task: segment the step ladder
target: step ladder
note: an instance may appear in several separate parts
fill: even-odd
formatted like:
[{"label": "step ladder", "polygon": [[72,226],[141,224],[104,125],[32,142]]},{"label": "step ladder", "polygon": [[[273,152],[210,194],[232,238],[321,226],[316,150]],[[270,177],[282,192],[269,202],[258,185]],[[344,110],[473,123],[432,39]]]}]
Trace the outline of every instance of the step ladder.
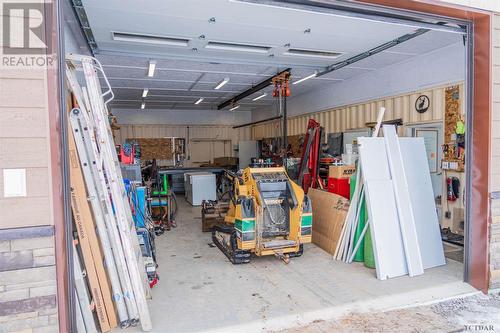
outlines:
[{"label": "step ladder", "polygon": [[[109,114],[106,106],[113,97],[108,81],[99,62],[94,58],[85,56],[69,55],[66,62],[66,73],[68,81],[78,103],[78,109],[73,109],[70,114],[70,121],[75,137],[78,153],[82,161],[82,155],[86,164],[83,168],[86,182],[89,188],[94,187],[96,193],[89,194],[94,212],[97,212],[96,224],[107,229],[99,230],[99,235],[108,233],[108,253],[105,257],[113,257],[115,268],[107,269],[111,271],[115,270],[115,281],[111,281],[116,298],[118,315],[121,323],[133,325],[139,320],[144,331],[152,330],[152,325],[146,299],[151,296],[143,259],[122,177],[121,171],[108,118]],[[102,93],[96,70],[101,72],[109,89]],[[83,71],[83,79],[79,83],[77,71]],[[124,300],[126,312],[121,301]],[[103,243],[107,243],[105,237]],[[111,265],[113,260],[109,259]]]}]

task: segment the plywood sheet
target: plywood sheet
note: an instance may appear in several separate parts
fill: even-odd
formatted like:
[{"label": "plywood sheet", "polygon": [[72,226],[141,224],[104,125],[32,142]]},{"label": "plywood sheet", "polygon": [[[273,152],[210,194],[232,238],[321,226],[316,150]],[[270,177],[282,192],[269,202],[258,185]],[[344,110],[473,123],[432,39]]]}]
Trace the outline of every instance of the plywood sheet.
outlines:
[{"label": "plywood sheet", "polygon": [[135,138],[125,140],[130,143],[135,142],[139,144],[141,151],[141,159],[143,160],[162,159],[169,160],[173,158],[172,149],[172,138]]},{"label": "plywood sheet", "polygon": [[415,219],[415,224],[421,255],[423,267],[425,269],[446,264],[445,260],[436,208],[429,169],[424,142],[424,138],[399,138],[404,164],[405,171],[408,176],[407,179],[410,190],[410,196],[412,203],[412,208]]}]

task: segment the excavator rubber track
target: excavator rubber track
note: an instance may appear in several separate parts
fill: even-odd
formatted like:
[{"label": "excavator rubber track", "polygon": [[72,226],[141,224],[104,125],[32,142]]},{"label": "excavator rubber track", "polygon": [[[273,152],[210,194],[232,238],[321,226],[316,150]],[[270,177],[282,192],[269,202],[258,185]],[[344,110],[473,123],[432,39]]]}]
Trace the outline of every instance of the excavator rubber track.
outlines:
[{"label": "excavator rubber track", "polygon": [[304,249],[303,244],[300,244],[299,249],[299,251],[295,252],[293,252],[289,253],[289,257],[292,258],[298,257],[302,256],[302,255],[304,251]]},{"label": "excavator rubber track", "polygon": [[[221,225],[217,225],[213,227],[212,236],[212,240],[215,245],[225,254],[232,264],[244,264],[250,262],[251,255],[250,251],[241,250],[237,248],[236,231],[233,226]],[[229,244],[226,243],[228,242],[222,243],[217,236],[217,233],[224,234],[229,240]]]}]

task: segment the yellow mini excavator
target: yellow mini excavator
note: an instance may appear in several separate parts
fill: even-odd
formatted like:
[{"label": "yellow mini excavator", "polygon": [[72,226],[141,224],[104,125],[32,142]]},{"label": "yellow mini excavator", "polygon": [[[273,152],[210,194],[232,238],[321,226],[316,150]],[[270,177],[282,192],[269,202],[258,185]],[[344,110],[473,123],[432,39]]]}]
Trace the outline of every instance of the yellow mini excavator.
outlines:
[{"label": "yellow mini excavator", "polygon": [[252,252],[255,256],[275,255],[288,263],[290,257],[297,257],[303,254],[303,244],[311,242],[312,230],[312,207],[309,199],[304,193],[302,188],[289,179],[284,168],[280,167],[272,167],[270,168],[246,168],[241,175],[226,171],[226,176],[232,180],[232,185],[230,206],[225,219],[225,223],[215,226],[212,232],[212,240],[230,260],[234,264],[249,263]]}]

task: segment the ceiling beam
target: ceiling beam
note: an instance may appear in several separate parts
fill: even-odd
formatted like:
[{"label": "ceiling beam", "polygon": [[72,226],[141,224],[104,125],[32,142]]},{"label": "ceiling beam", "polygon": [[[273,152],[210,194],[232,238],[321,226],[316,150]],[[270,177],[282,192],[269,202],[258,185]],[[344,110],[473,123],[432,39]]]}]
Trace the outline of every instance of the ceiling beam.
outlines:
[{"label": "ceiling beam", "polygon": [[221,103],[217,106],[217,110],[220,110],[237,102],[242,99],[255,93],[267,87],[272,84],[272,80],[276,77],[281,75],[285,73],[286,72],[290,72],[292,68],[288,68],[262,81],[256,85],[225,101]]}]

